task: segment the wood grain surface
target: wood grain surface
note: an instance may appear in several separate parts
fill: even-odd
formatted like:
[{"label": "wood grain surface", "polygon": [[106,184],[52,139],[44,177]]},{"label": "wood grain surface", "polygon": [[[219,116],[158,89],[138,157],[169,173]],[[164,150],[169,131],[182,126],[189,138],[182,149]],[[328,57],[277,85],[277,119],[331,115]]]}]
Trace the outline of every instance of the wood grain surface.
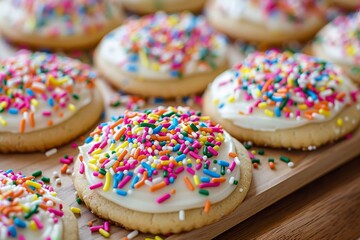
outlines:
[{"label": "wood grain surface", "polygon": [[[189,232],[178,235],[169,236],[168,239],[209,239],[215,237],[267,207],[329,171],[348,161],[354,157],[360,154],[359,142],[360,140],[360,129],[353,134],[351,139],[341,141],[312,152],[278,150],[270,149],[265,149],[265,155],[261,156],[257,156],[262,163],[257,170],[254,170],[252,186],[244,202],[235,209],[233,213],[225,217],[220,221],[211,225]],[[36,170],[42,169],[45,176],[52,176],[53,171],[60,171],[61,165],[58,160],[66,154],[76,156],[78,152],[77,148],[72,148],[70,143],[68,145],[58,148],[58,152],[50,157],[46,157],[44,153],[22,154],[4,154],[0,155],[0,168],[5,169],[11,168],[15,171],[21,171],[26,174],[30,174]],[[79,222],[80,239],[104,239],[97,233],[91,233],[87,225],[88,221],[93,221],[95,225],[103,223],[103,221],[95,216],[81,204],[82,213],[78,218]],[[62,186],[56,186],[52,178],[52,183],[61,198],[69,205],[79,207],[76,201],[74,188],[71,179],[71,175],[61,175]],[[99,85],[105,98],[106,106],[108,106],[114,92],[106,83],[100,81]],[[112,225],[111,232],[111,239],[119,239],[128,235],[129,231]],[[105,118],[109,118],[113,115],[119,114],[124,108],[113,108],[107,107]],[[290,168],[284,163],[278,160],[281,155],[289,157],[295,164],[295,168]],[[276,170],[270,170],[267,164],[267,159],[274,156],[276,164]],[[136,239],[143,239],[146,237],[155,237],[147,234],[139,234]],[[78,139],[77,144],[83,144]],[[307,216],[302,216],[306,220]]]}]

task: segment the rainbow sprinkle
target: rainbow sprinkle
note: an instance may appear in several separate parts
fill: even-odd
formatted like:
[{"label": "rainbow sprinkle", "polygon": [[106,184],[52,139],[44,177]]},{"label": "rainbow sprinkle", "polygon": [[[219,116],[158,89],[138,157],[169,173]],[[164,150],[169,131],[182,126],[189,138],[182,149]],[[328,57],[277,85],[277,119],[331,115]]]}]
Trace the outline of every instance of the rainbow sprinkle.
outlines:
[{"label": "rainbow sprinkle", "polygon": [[149,69],[155,72],[164,72],[169,74],[173,78],[180,78],[184,75],[196,72],[204,72],[217,68],[221,62],[223,65],[227,42],[226,37],[214,31],[208,24],[202,16],[195,16],[190,13],[173,14],[169,15],[161,12],[152,15],[148,15],[138,19],[128,19],[125,24],[112,32],[105,37],[100,47],[101,51],[108,55],[109,61],[116,61],[116,66],[119,66],[129,73],[139,73],[145,69]]},{"label": "rainbow sprinkle", "polygon": [[[228,152],[223,155],[219,154],[226,137],[222,128],[210,121],[209,117],[201,116],[200,112],[192,111],[185,107],[159,107],[155,109],[142,112],[134,112],[128,111],[123,115],[115,118],[111,121],[100,124],[85,141],[85,145],[79,149],[82,154],[79,158],[81,162],[79,174],[84,174],[84,164],[95,178],[95,182],[89,186],[93,190],[98,189],[106,192],[111,190],[121,197],[127,197],[134,191],[141,188],[146,188],[150,193],[155,194],[157,203],[162,204],[171,200],[176,191],[172,186],[176,182],[181,181],[187,189],[201,196],[209,196],[209,188],[217,188],[226,185],[230,176],[234,180],[229,184],[235,187],[238,183],[238,171],[236,167],[240,164],[239,156],[234,152]],[[208,211],[210,207],[210,201],[207,206]]]},{"label": "rainbow sprinkle", "polygon": [[234,67],[231,71],[232,79],[225,79],[216,86],[221,88],[230,84],[234,87],[233,92],[228,92],[226,96],[222,96],[214,100],[220,109],[226,105],[230,106],[234,103],[241,102],[250,103],[247,111],[238,112],[241,115],[251,115],[255,112],[271,118],[286,118],[314,120],[314,119],[323,120],[335,114],[341,107],[358,101],[359,89],[345,90],[339,87],[346,85],[344,78],[335,66],[325,61],[313,57],[298,53],[294,54],[289,52],[280,53],[272,50],[264,53],[258,52],[250,55],[240,64]]},{"label": "rainbow sprinkle", "polygon": [[75,113],[80,108],[91,101],[91,93],[96,75],[89,66],[84,64],[79,61],[65,57],[61,57],[54,54],[40,53],[19,52],[16,56],[0,61],[0,131],[7,131],[24,133],[38,129],[49,127],[63,121]]},{"label": "rainbow sprinkle", "polygon": [[25,32],[35,32],[47,36],[57,37],[58,36],[67,36],[83,34],[90,34],[102,29],[106,26],[107,22],[119,16],[117,10],[109,1],[95,0],[91,0],[73,1],[69,0],[61,1],[39,0],[35,1],[23,0],[11,0],[4,3],[0,6],[8,11],[4,11],[6,22],[11,25],[21,29]]},{"label": "rainbow sprinkle", "polygon": [[12,238],[23,239],[40,239],[44,237],[44,239],[61,239],[62,235],[62,222],[61,218],[64,214],[62,210],[62,203],[56,196],[56,192],[54,192],[52,187],[46,185],[41,181],[35,181],[33,176],[26,177],[20,173],[15,173],[11,170],[5,171],[0,170],[0,239]]}]

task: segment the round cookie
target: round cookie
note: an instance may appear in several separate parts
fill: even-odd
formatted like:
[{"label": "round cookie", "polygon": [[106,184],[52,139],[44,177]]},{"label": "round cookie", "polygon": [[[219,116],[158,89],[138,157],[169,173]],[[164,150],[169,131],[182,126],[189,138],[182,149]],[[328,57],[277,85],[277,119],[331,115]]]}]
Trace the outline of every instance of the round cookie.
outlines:
[{"label": "round cookie", "polygon": [[51,186],[45,185],[43,182],[34,180],[33,176],[26,177],[20,173],[15,173],[11,170],[6,171],[0,170],[0,239],[17,239],[40,240],[50,239],[57,240],[78,240],[78,224],[75,217],[67,205],[64,205],[61,200],[57,197],[56,193]]},{"label": "round cookie", "polygon": [[280,1],[272,0],[268,1],[248,0],[243,1],[233,0],[210,0],[206,8],[206,15],[209,22],[213,27],[233,38],[248,41],[260,42],[265,44],[276,45],[291,41],[305,41],[311,38],[326,22],[325,13],[326,5],[324,0],[310,1],[312,0]]},{"label": "round cookie", "polygon": [[288,52],[269,51],[264,53],[258,52],[250,55],[240,64],[218,76],[208,88],[203,98],[203,111],[240,141],[251,141],[258,145],[311,150],[326,143],[339,139],[352,131],[359,125],[360,115],[359,91],[355,85],[339,71],[337,67],[323,60],[299,53],[295,54]]},{"label": "round cookie", "polygon": [[127,112],[111,121],[99,125],[80,148],[80,154],[75,166],[74,187],[89,209],[102,218],[107,219],[128,229],[134,229],[155,234],[177,233],[194,229],[213,223],[234,210],[244,199],[249,188],[252,176],[252,165],[247,153],[243,146],[233,138],[219,126],[211,122],[208,117],[202,116],[196,112],[184,107],[159,107],[153,110],[148,110],[143,113],[137,112]]},{"label": "round cookie", "polygon": [[339,16],[321,30],[317,35],[312,44],[312,54],[334,63],[342,67],[346,74],[354,81],[360,83],[360,13],[356,13],[348,16]]},{"label": "round cookie", "polygon": [[99,91],[95,86],[96,75],[89,66],[77,60],[52,54],[21,52],[13,57],[0,61],[0,152],[19,152],[42,151],[61,145],[75,138],[92,127],[100,117],[103,109],[103,102]]},{"label": "round cookie", "polygon": [[39,49],[62,49],[66,50],[93,47],[100,41],[103,36],[121,23],[123,15],[119,10],[111,1],[95,0],[77,0],[71,1],[55,0],[35,0],[31,1],[25,0],[7,0],[0,3],[0,30],[6,38],[17,44],[24,45]]},{"label": "round cookie", "polygon": [[185,11],[200,12],[205,4],[206,0],[195,0],[197,1],[189,0],[118,0],[122,3],[123,7],[135,13],[142,14],[146,14],[153,13],[160,10],[167,12],[176,12]]},{"label": "round cookie", "polygon": [[197,93],[203,91],[212,79],[227,68],[226,54],[228,45],[225,37],[217,33],[208,25],[203,17],[195,16],[190,13],[184,13],[167,15],[161,12],[136,19],[130,19],[124,24],[107,35],[96,49],[94,63],[103,77],[116,87],[129,93],[145,96],[169,98]]}]

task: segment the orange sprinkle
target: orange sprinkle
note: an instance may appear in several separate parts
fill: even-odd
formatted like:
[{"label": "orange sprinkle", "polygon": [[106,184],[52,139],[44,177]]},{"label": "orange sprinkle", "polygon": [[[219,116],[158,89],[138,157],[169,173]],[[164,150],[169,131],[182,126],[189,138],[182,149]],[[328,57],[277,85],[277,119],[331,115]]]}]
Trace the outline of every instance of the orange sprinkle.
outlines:
[{"label": "orange sprinkle", "polygon": [[61,169],[61,173],[64,174],[65,174],[68,168],[68,164],[64,164]]},{"label": "orange sprinkle", "polygon": [[238,156],[238,154],[233,152],[231,152],[227,155],[229,155],[229,157],[234,158]]},{"label": "orange sprinkle", "polygon": [[20,122],[19,129],[20,133],[24,133],[25,129],[25,125],[26,121],[23,117]]},{"label": "orange sprinkle", "polygon": [[177,193],[176,192],[176,190],[175,189],[171,189],[170,193],[173,194]]},{"label": "orange sprinkle", "polygon": [[124,149],[119,156],[117,160],[120,161],[122,161],[124,157],[125,157],[128,152],[126,149]]},{"label": "orange sprinkle", "polygon": [[269,79],[264,85],[263,84],[262,93],[266,92],[269,86],[272,84],[273,80],[274,79]]},{"label": "orange sprinkle", "polygon": [[146,172],[144,172],[143,175],[142,179],[134,185],[135,188],[139,188],[145,184],[145,181],[147,178],[148,173]]},{"label": "orange sprinkle", "polygon": [[118,131],[114,137],[114,140],[118,141],[124,133],[125,133],[126,129],[124,126],[119,132]]},{"label": "orange sprinkle", "polygon": [[225,177],[221,177],[219,178],[212,178],[211,181],[213,183],[218,182],[222,183],[220,182],[225,182],[226,180],[226,178]]},{"label": "orange sprinkle", "polygon": [[253,166],[256,170],[258,168],[258,164],[257,163],[253,163]]},{"label": "orange sprinkle", "polygon": [[168,136],[158,136],[157,139],[159,141],[169,141],[170,139],[170,137]]},{"label": "orange sprinkle", "polygon": [[338,100],[340,100],[345,97],[345,93],[344,92],[342,92],[340,93],[336,96],[337,101]]},{"label": "orange sprinkle", "polygon": [[140,148],[137,148],[134,155],[134,159],[137,159],[139,156],[140,152]]},{"label": "orange sprinkle", "polygon": [[83,159],[83,156],[81,155],[79,155],[79,159],[82,163]]},{"label": "orange sprinkle", "polygon": [[184,176],[184,181],[186,184],[189,190],[192,191],[194,190],[194,187],[191,182],[187,176]]},{"label": "orange sprinkle", "polygon": [[120,162],[121,161],[116,161],[112,167],[114,171],[115,171],[118,166],[119,166]]},{"label": "orange sprinkle", "polygon": [[90,221],[86,224],[90,227],[93,226],[93,222],[91,221]]},{"label": "orange sprinkle", "polygon": [[211,204],[209,200],[207,200],[205,201],[204,212],[207,213],[210,211]]},{"label": "orange sprinkle", "polygon": [[160,151],[159,154],[161,156],[171,153],[171,151],[169,150],[162,150],[164,151]]},{"label": "orange sprinkle", "polygon": [[273,162],[269,162],[269,165],[270,169],[275,169],[275,163]]},{"label": "orange sprinkle", "polygon": [[29,115],[29,122],[31,127],[34,128],[35,127],[34,112],[30,112]]},{"label": "orange sprinkle", "polygon": [[48,120],[47,124],[48,126],[52,126],[53,125],[53,121],[52,120]]},{"label": "orange sprinkle", "polygon": [[122,123],[123,123],[124,119],[122,118],[121,118],[118,120],[109,127],[112,129],[116,127]]},{"label": "orange sprinkle", "polygon": [[166,186],[166,182],[164,181],[161,182],[150,187],[150,192],[153,192],[158,190]]},{"label": "orange sprinkle", "polygon": [[137,160],[140,161],[146,158],[146,155],[140,155]]}]

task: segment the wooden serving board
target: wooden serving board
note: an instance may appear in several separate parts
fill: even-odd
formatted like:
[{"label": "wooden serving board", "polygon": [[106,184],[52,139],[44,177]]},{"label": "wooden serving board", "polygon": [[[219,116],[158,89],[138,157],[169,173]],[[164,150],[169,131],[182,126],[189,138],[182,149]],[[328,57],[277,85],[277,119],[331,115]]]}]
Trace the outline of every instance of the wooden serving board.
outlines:
[{"label": "wooden serving board", "polygon": [[[308,183],[360,154],[360,129],[358,129],[350,139],[341,141],[311,152],[264,149],[265,153],[263,156],[257,155],[261,162],[258,169],[253,169],[253,179],[251,187],[247,196],[243,203],[236,208],[230,215],[226,216],[220,221],[208,226],[195,230],[177,235],[168,236],[167,239],[208,239],[213,238],[234,226]],[[80,205],[76,202],[75,191],[72,184],[71,175],[60,175],[61,181],[61,186],[56,185],[53,177],[53,171],[60,173],[61,165],[59,159],[67,154],[75,157],[79,151],[71,145],[75,142],[80,146],[83,141],[77,140],[73,142],[57,149],[57,153],[47,158],[44,153],[18,154],[0,154],[0,169],[13,169],[15,172],[20,171],[27,175],[37,170],[43,170],[43,176],[51,177],[51,182],[58,194],[68,205],[81,208],[81,215],[78,215],[80,239],[104,239],[99,233],[91,233],[87,225],[89,221],[93,221],[94,225],[98,225],[104,222],[91,213],[84,205]],[[109,86],[100,81],[99,85],[104,95],[106,106],[109,106],[109,103],[115,93]],[[111,239],[120,239],[126,236],[131,232],[119,227],[111,226]],[[117,115],[123,111],[123,108],[116,108],[106,107],[106,119],[110,118],[113,115]],[[294,168],[290,168],[278,159],[282,155],[290,158],[295,165]],[[269,168],[267,159],[271,157],[275,159],[276,167],[273,171]],[[154,238],[155,236],[147,234],[140,234],[134,239],[143,239],[146,237]]]}]

